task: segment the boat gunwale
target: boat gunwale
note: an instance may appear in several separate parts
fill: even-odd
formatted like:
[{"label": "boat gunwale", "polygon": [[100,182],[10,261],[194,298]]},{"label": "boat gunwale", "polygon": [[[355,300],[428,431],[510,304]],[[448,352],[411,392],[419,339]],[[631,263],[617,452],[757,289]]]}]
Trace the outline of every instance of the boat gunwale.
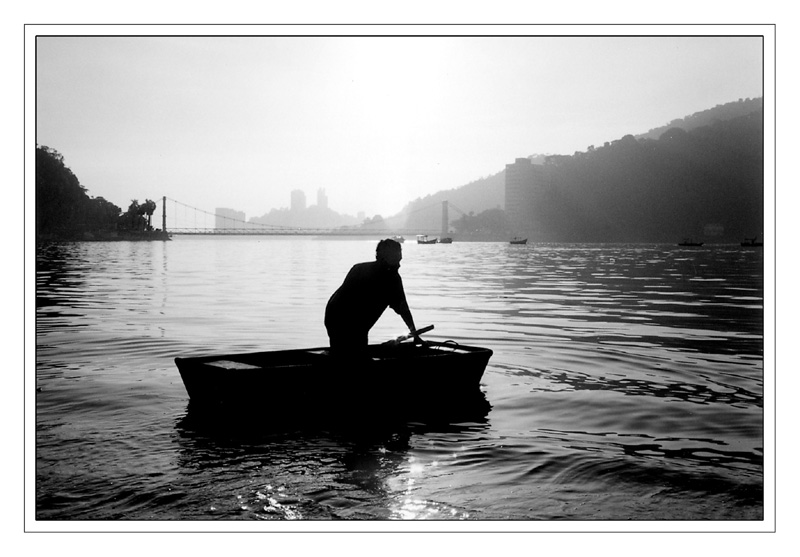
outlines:
[{"label": "boat gunwale", "polygon": [[[273,369],[312,366],[321,363],[330,361],[329,347],[316,347],[312,348],[278,350],[195,356],[176,356],[175,361],[180,370],[182,364],[191,366],[204,365],[219,361],[225,361],[253,365],[262,369]],[[433,351],[421,354],[405,353],[384,356],[380,355],[370,358],[374,362],[390,362],[404,360],[429,359],[445,357],[487,355],[491,358],[493,351],[487,348],[444,342],[426,341],[427,347],[433,348]],[[283,363],[276,359],[300,355],[312,357]],[[249,362],[272,359],[277,361],[266,366],[258,366]],[[381,351],[384,347],[379,344],[368,345],[371,350]],[[410,350],[410,345],[408,349],[404,347],[400,350]],[[385,347],[386,352],[392,347]]]}]

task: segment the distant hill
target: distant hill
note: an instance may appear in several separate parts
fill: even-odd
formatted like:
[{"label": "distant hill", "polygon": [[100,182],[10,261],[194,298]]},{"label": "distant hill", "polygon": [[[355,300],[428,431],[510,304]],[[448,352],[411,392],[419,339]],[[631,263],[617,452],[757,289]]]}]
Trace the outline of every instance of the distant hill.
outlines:
[{"label": "distant hill", "polygon": [[399,214],[386,219],[386,224],[394,228],[412,228],[427,231],[437,232],[441,229],[442,209],[442,202],[447,201],[451,204],[450,215],[451,219],[459,217],[460,213],[481,212],[489,208],[502,207],[504,203],[504,189],[505,185],[504,170],[493,175],[481,178],[466,185],[458,188],[440,191],[434,194],[419,198],[407,204]]},{"label": "distant hill", "polygon": [[303,209],[273,209],[268,213],[258,217],[253,217],[248,221],[252,225],[297,228],[335,228],[358,225],[360,221],[355,217],[340,214],[327,207],[321,207],[316,204]]},{"label": "distant hill", "polygon": [[763,148],[763,113],[759,110],[727,120],[715,119],[711,124],[686,130],[679,127],[668,128],[658,139],[624,137],[600,148],[570,156],[552,157],[544,167],[552,175],[552,183],[528,209],[530,228],[539,232],[535,238],[542,241],[591,242],[677,242],[689,236],[707,242],[734,242],[763,234],[764,217]]},{"label": "distant hill", "polygon": [[[673,241],[679,234],[705,236],[710,240],[732,240],[740,236],[761,234],[763,225],[763,98],[756,98],[727,103],[681,118],[637,136],[629,135],[607,143],[602,147],[570,156],[531,155],[536,165],[548,162],[559,184],[541,200],[537,218],[544,226],[551,241]],[[441,227],[441,204],[445,199],[451,203],[450,225],[464,213],[479,213],[505,207],[505,169],[455,189],[444,190],[410,202],[399,214],[386,219],[387,224],[396,228],[412,228],[438,232]],[[509,156],[509,164],[517,157]]]},{"label": "distant hill", "polygon": [[[464,214],[479,213],[489,209],[504,208],[505,202],[505,169],[496,173],[479,179],[460,187],[441,191],[415,200],[407,204],[400,213],[386,219],[386,224],[394,228],[412,228],[437,232],[441,230],[442,202],[446,200],[451,206],[449,213],[451,222]],[[543,164],[548,155],[533,155],[529,157],[536,164]]]}]

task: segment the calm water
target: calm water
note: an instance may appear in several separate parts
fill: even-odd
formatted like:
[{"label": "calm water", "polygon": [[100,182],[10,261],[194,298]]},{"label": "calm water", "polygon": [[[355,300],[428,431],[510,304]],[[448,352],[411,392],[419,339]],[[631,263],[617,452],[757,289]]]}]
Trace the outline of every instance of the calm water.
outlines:
[{"label": "calm water", "polygon": [[[514,521],[755,521],[763,519],[763,253],[731,246],[685,249],[667,245],[508,245],[503,243],[405,244],[401,272],[417,325],[436,325],[427,338],[490,347],[495,351],[482,381],[487,409],[453,423],[409,423],[378,427],[365,415],[363,427],[339,427],[323,416],[311,427],[277,427],[273,405],[283,394],[269,393],[245,425],[225,418],[198,421],[188,408],[188,399],[173,361],[175,356],[322,346],[328,344],[323,323],[324,304],[353,263],[373,259],[375,239],[179,236],[169,243],[72,243],[41,246],[37,253],[35,517],[41,521],[355,520]],[[405,333],[402,320],[389,309],[371,333],[373,343]]]}]

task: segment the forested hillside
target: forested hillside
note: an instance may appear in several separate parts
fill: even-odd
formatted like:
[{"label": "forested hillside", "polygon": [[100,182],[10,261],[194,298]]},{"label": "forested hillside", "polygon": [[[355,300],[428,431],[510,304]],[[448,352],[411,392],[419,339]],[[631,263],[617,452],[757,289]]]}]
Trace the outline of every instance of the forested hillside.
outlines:
[{"label": "forested hillside", "polygon": [[125,213],[117,206],[101,197],[92,198],[75,174],[66,166],[62,155],[54,149],[44,146],[36,146],[36,230],[37,240],[53,239],[57,240],[128,239],[138,239],[152,236],[152,216],[156,208],[155,202],[148,200],[141,204],[134,199]]},{"label": "forested hillside", "polygon": [[[527,209],[530,216],[529,232],[539,241],[636,242],[673,242],[692,236],[711,242],[738,241],[763,234],[763,101],[759,98],[729,103],[673,121],[668,125],[638,136],[628,135],[599,147],[567,156],[559,155],[530,157],[550,171],[552,182]],[[448,200],[459,209],[474,216],[464,218],[458,211],[450,210],[451,227],[464,238],[502,239],[509,234],[503,219],[505,171],[456,189],[439,192],[409,204],[401,215],[408,215],[407,226],[436,230],[441,228],[441,201]],[[400,217],[390,219],[393,225],[403,225]]]},{"label": "forested hillside", "polygon": [[552,172],[553,182],[531,210],[531,219],[542,233],[542,240],[614,242],[671,242],[690,237],[711,241],[737,241],[763,233],[763,117],[759,112],[687,131],[679,128],[668,129],[658,140],[627,136],[604,147],[568,157],[551,157],[545,165]]},{"label": "forested hillside", "polygon": [[658,139],[666,131],[673,128],[680,128],[687,131],[700,127],[712,125],[718,121],[723,121],[749,115],[754,112],[763,112],[763,97],[751,99],[741,99],[736,102],[727,103],[674,120],[663,126],[651,130],[645,134],[635,135],[636,139]]},{"label": "forested hillside", "polygon": [[37,236],[52,236],[65,238],[82,237],[83,234],[101,230],[115,230],[121,210],[115,205],[100,197],[95,199],[90,197],[75,175],[64,163],[63,156],[55,150],[41,145],[36,150],[36,226]]}]

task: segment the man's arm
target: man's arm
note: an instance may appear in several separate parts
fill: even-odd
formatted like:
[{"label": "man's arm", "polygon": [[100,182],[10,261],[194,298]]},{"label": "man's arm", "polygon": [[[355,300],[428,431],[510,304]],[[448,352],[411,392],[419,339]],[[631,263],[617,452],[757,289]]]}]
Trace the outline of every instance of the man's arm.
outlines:
[{"label": "man's arm", "polygon": [[[416,328],[413,317],[407,302],[401,278],[397,276],[395,303],[390,306],[400,315],[410,332],[416,331]],[[419,344],[421,340],[418,335],[414,335],[414,341]]]}]

